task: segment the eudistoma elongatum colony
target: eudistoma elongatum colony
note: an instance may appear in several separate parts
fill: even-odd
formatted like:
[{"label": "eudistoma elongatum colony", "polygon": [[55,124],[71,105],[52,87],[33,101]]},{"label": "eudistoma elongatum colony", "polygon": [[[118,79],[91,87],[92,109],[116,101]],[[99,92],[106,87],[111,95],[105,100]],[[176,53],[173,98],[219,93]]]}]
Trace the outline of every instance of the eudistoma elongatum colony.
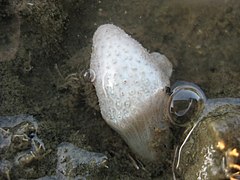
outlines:
[{"label": "eudistoma elongatum colony", "polygon": [[107,24],[99,27],[96,31],[93,37],[93,42],[90,66],[90,69],[94,71],[96,76],[93,82],[98,97],[101,114],[108,125],[118,132],[132,150],[135,153],[144,159],[152,161],[158,161],[164,159],[169,148],[172,136],[165,113],[166,105],[169,97],[164,88],[171,86],[169,81],[172,71],[172,65],[164,55],[155,52],[149,53],[142,45],[132,38],[121,29],[111,24]]}]

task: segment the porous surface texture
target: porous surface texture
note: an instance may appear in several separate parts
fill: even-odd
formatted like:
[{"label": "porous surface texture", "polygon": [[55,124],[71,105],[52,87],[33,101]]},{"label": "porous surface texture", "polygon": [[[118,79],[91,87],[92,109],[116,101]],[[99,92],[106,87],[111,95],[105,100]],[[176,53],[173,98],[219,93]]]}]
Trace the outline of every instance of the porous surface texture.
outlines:
[{"label": "porous surface texture", "polygon": [[[172,65],[165,56],[158,53],[151,54],[139,43],[128,35],[118,27],[111,24],[106,24],[99,27],[95,33],[93,39],[93,44],[90,68],[95,72],[95,76],[94,83],[99,101],[102,116],[110,126],[120,134],[135,153],[146,159],[153,161],[159,159],[157,151],[150,146],[155,136],[155,129],[159,128],[165,132],[160,135],[169,137],[168,125],[163,118],[164,113],[163,110],[166,105],[167,94],[165,92],[165,87],[169,85],[169,81],[172,70]],[[167,139],[160,144],[166,144],[172,140]]]},{"label": "porous surface texture", "polygon": [[106,121],[111,121],[118,126],[122,126],[123,129],[128,123],[128,119],[136,115],[153,95],[160,91],[164,91],[164,87],[169,86],[169,80],[172,70],[172,65],[165,56],[158,53],[150,54],[135,40],[133,39],[122,30],[114,25],[107,24],[99,27],[97,31],[95,32],[93,40],[93,49],[90,68],[93,69],[96,74],[96,78],[94,84],[96,88],[102,115]]}]

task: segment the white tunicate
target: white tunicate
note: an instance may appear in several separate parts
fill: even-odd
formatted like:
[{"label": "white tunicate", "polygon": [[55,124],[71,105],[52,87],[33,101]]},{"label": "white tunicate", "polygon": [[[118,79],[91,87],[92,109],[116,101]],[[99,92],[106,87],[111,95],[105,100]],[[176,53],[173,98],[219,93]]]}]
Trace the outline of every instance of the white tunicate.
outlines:
[{"label": "white tunicate", "polygon": [[[167,96],[164,90],[166,86],[170,85],[169,81],[172,70],[172,65],[165,56],[158,53],[149,53],[142,45],[125,33],[122,29],[110,24],[106,24],[99,27],[95,33],[93,39],[93,46],[92,50],[90,68],[96,73],[94,83],[96,90],[102,115],[106,122],[122,136],[134,152],[147,159],[152,160],[156,159],[156,150],[152,150],[149,145],[154,135],[153,129],[167,127],[166,122],[163,121],[163,109]],[[166,131],[166,137],[170,134]],[[111,110],[115,108],[115,112]]]}]

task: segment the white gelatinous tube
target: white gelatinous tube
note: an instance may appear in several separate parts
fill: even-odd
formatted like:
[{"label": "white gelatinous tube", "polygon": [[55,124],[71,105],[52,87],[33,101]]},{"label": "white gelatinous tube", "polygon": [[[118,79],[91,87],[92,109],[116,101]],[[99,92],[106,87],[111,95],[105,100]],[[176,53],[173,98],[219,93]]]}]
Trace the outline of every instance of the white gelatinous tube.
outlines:
[{"label": "white gelatinous tube", "polygon": [[168,96],[165,91],[165,87],[170,85],[169,81],[172,71],[172,65],[164,55],[155,52],[150,54],[142,45],[132,38],[121,29],[111,24],[107,24],[99,27],[95,33],[93,38],[93,42],[90,67],[95,73],[96,77],[93,83],[95,87],[98,98],[102,116],[107,123],[115,130],[119,133],[133,151],[144,159],[152,161],[158,160],[164,157],[171,140],[171,132],[168,123],[164,114]]}]

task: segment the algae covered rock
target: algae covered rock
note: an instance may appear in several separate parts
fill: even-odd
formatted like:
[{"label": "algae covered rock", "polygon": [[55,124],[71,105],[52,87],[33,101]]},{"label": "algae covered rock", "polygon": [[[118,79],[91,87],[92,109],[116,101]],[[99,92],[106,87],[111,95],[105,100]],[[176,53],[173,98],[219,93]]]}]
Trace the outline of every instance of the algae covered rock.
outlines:
[{"label": "algae covered rock", "polygon": [[70,143],[64,142],[58,146],[57,156],[58,156],[57,168],[56,171],[57,177],[61,178],[63,177],[72,178],[76,178],[76,177],[80,178],[92,176],[97,174],[101,168],[108,167],[106,166],[107,158],[104,154],[92,152],[87,151],[77,147]]},{"label": "algae covered rock", "polygon": [[203,118],[198,125],[193,131],[188,140],[182,147],[181,152],[179,153],[177,169],[182,179],[193,179],[216,180],[221,179],[232,178],[238,176],[239,178],[240,166],[240,130],[240,106],[235,104],[227,104],[227,103],[214,108],[211,104],[208,109],[208,113]]},{"label": "algae covered rock", "polygon": [[33,116],[29,115],[16,115],[14,116],[0,116],[0,175],[8,179],[17,178],[19,177],[19,174],[21,174],[21,177],[25,175],[23,172],[27,172],[32,171],[33,168],[29,165],[43,158],[46,153],[44,144],[41,139],[37,136],[38,130],[38,124],[36,120]]}]

